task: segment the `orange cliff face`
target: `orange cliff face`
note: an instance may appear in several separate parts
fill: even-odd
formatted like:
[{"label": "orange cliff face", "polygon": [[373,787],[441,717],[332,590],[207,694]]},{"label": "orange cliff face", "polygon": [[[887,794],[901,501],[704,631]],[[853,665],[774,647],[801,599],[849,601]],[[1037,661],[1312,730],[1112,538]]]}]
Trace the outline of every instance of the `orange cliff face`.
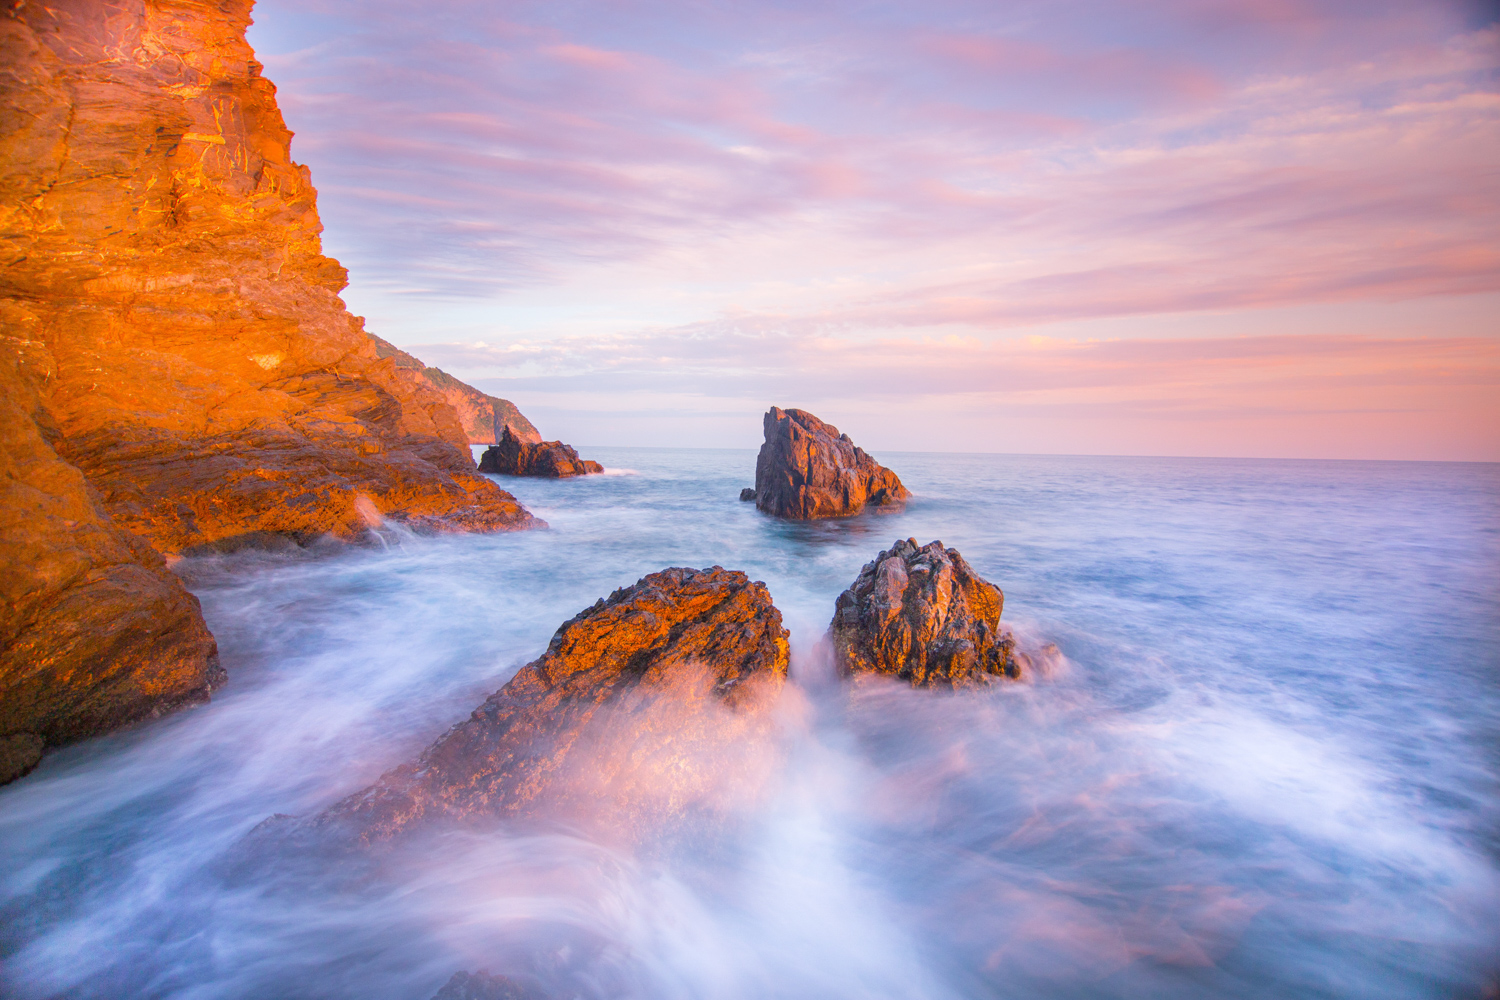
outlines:
[{"label": "orange cliff face", "polygon": [[486,394],[435,367],[428,366],[417,358],[372,334],[379,358],[392,358],[400,368],[417,371],[442,394],[444,398],[454,409],[470,444],[498,444],[508,428],[514,437],[526,444],[541,444],[541,434],[511,401]]},{"label": "orange cliff face", "polygon": [[[288,158],[290,135],[246,40],[250,0],[56,0],[9,4],[0,17],[0,378],[5,398],[0,568],[7,599],[0,624],[0,781],[42,741],[61,743],[205,695],[219,676],[212,642],[192,598],[164,568],[159,552],[230,546],[271,535],[353,537],[379,515],[429,530],[510,529],[536,524],[515,499],[476,472],[454,408],[420,374],[378,357],[375,344],[339,299],[346,271],[321,253],[319,221],[308,171]],[[109,705],[89,715],[85,703],[97,694]]]}]

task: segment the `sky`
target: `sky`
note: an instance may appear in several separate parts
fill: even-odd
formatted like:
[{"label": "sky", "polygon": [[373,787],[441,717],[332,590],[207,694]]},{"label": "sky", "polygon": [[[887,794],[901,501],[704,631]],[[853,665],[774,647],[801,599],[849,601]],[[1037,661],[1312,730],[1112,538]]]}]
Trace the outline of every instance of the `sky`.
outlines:
[{"label": "sky", "polygon": [[345,299],[371,331],[484,390],[514,400],[546,435],[581,445],[756,447],[768,405],[809,409],[873,450],[1500,461],[1500,4],[1475,0],[925,0],[917,2],[517,0],[258,0],[250,36],[318,191],[326,251],[351,270]]}]

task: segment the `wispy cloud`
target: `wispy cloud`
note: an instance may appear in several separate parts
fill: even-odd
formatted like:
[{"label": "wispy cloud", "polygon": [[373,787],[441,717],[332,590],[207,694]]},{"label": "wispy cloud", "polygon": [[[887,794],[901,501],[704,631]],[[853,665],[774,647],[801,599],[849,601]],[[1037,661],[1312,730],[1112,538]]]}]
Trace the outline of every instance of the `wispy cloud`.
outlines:
[{"label": "wispy cloud", "polygon": [[[457,366],[518,362],[526,379],[667,378],[700,354],[725,387],[759,379],[796,385],[826,342],[877,381],[903,350],[920,378],[955,385],[1073,365],[1084,379],[1109,352],[1097,346],[1041,354],[928,346],[951,334],[984,345],[1065,324],[1199,313],[1204,344],[1231,314],[1484,293],[1500,290],[1500,57],[1500,31],[1477,3],[1155,0],[996,4],[965,0],[910,4],[508,4],[444,0],[414,6],[390,0],[260,0],[254,37],[320,192],[328,246],[353,272],[349,301],[386,338],[417,345],[469,330],[506,350],[466,354],[449,345],[422,350]],[[1378,368],[1397,341],[1377,330],[1340,348]],[[1129,371],[1174,370],[1163,347],[1144,347]],[[1306,339],[1304,372],[1314,372],[1321,348]],[[654,369],[646,363],[657,348],[673,362]],[[734,331],[759,323],[753,343]]]}]

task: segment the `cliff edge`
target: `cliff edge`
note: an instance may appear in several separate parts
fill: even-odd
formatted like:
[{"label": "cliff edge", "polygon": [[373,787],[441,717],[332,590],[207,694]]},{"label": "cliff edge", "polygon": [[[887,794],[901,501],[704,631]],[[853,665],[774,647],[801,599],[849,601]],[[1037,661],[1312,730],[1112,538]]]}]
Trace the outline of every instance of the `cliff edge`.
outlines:
[{"label": "cliff edge", "polygon": [[476,472],[456,411],[422,375],[384,357],[339,297],[346,271],[321,253],[320,226],[308,170],[289,159],[290,135],[246,39],[251,0],[58,0],[44,4],[11,0],[0,13],[0,371],[4,516],[0,518],[0,574],[7,598],[0,620],[0,757],[24,771],[38,746],[78,738],[206,696],[221,674],[196,602],[165,569],[161,555],[278,535],[353,537],[382,517],[434,531],[514,529],[535,523],[513,497]]}]

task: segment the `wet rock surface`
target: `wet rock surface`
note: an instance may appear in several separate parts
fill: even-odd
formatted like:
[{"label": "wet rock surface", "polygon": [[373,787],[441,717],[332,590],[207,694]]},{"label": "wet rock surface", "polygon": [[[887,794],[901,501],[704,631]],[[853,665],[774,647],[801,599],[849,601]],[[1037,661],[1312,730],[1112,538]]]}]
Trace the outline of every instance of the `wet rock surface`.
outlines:
[{"label": "wet rock surface", "polygon": [[479,472],[504,475],[561,478],[601,473],[605,470],[599,462],[581,459],[575,449],[559,441],[528,443],[518,438],[512,430],[506,427],[499,443],[487,449],[482,455],[479,466]]},{"label": "wet rock surface", "polygon": [[764,441],[757,459],[754,499],[759,510],[784,518],[801,520],[854,515],[868,507],[900,508],[911,495],[894,472],[880,465],[836,428],[804,410],[771,408],[764,417]]},{"label": "wet rock surface", "polygon": [[843,674],[879,673],[898,677],[918,687],[941,686],[960,687],[1002,678],[1016,679],[1022,675],[1022,660],[1017,656],[1014,637],[999,624],[1004,602],[1002,590],[977,575],[956,549],[946,548],[938,540],[920,547],[913,538],[898,542],[865,566],[854,583],[837,598],[830,632],[837,666]]},{"label": "wet rock surface", "polygon": [[349,797],[307,823],[304,830],[368,844],[389,839],[423,820],[524,816],[582,788],[590,812],[610,793],[613,772],[632,767],[649,738],[665,738],[665,769],[651,773],[645,784],[677,805],[697,795],[693,775],[680,773],[681,758],[670,745],[676,737],[693,738],[676,714],[652,714],[653,704],[690,708],[692,702],[711,702],[716,713],[694,717],[724,729],[724,719],[759,713],[784,683],[788,662],[788,635],[764,585],[736,571],[715,567],[701,570],[674,568],[653,573],[599,601],[560,626],[543,654],[412,762],[387,773],[372,787]]}]

